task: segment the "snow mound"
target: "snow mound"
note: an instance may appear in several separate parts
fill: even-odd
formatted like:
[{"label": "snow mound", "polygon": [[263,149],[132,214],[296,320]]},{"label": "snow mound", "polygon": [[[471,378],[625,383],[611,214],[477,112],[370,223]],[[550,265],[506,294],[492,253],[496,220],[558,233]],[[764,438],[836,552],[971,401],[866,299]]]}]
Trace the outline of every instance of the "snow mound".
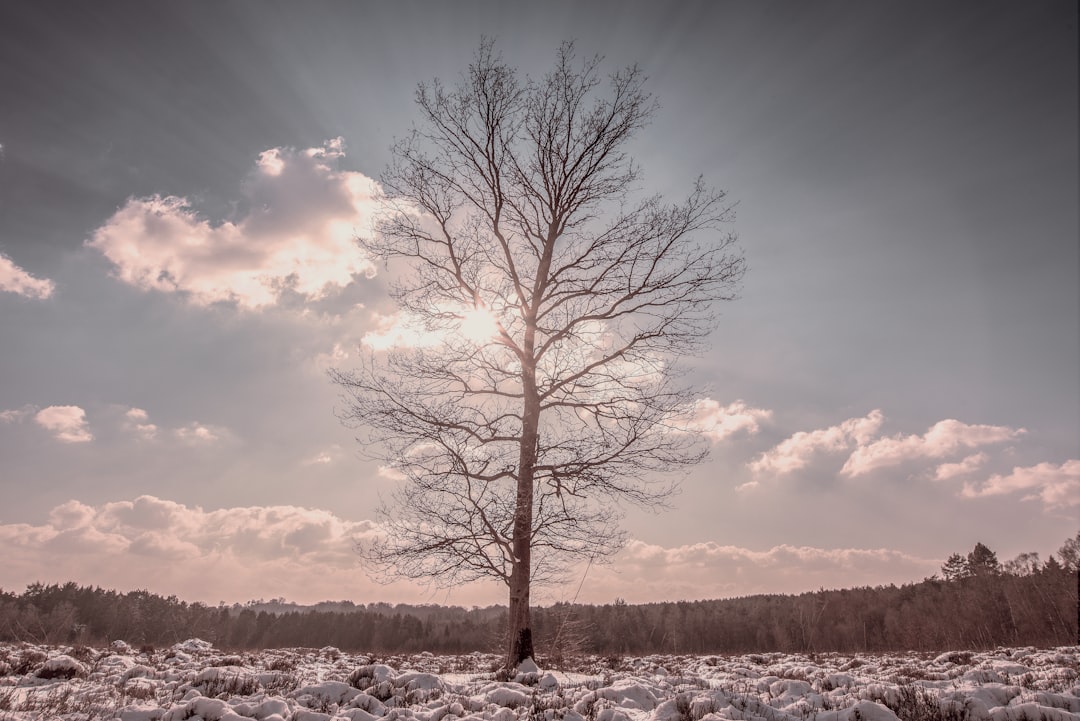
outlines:
[{"label": "snow mound", "polygon": [[291,693],[290,697],[295,699],[303,705],[310,708],[319,707],[324,707],[334,704],[340,706],[360,695],[361,691],[344,682],[336,681],[325,681],[318,684],[303,687]]},{"label": "snow mound", "polygon": [[[656,656],[620,660],[616,670],[603,659],[585,659],[573,670],[530,670],[517,676],[537,680],[532,684],[494,681],[491,669],[500,659],[490,654],[447,657],[425,655],[385,657],[385,663],[372,663],[372,657],[333,649],[277,649],[261,653],[227,654],[193,638],[166,654],[125,655],[115,650],[0,644],[0,698],[4,699],[3,717],[17,721],[99,719],[106,721],[516,721],[884,721],[949,718],[971,721],[1080,721],[1080,646],[951,652],[929,660],[918,655],[753,654],[741,656]],[[69,699],[73,713],[41,716],[40,710],[59,698]],[[436,673],[441,668],[454,668],[454,673]]]},{"label": "snow mound", "polygon": [[173,651],[189,653],[205,653],[213,650],[213,644],[204,640],[196,638],[192,638],[176,644],[171,647]]},{"label": "snow mound", "polygon": [[84,664],[65,654],[61,654],[47,659],[35,674],[40,679],[70,679],[76,677],[86,677],[90,671]]}]

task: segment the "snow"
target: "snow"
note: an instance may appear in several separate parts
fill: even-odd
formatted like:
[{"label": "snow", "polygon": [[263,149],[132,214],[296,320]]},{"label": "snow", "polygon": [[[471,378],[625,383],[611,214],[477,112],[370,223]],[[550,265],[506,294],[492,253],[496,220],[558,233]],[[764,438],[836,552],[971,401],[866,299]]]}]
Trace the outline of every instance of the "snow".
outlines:
[{"label": "snow", "polygon": [[69,678],[76,676],[85,676],[89,673],[87,667],[72,657],[64,654],[60,654],[47,659],[36,672],[37,677],[44,679]]},{"label": "snow", "polygon": [[499,656],[487,654],[447,657],[424,654],[375,658],[334,649],[276,649],[241,656],[220,651],[208,642],[193,638],[160,653],[140,653],[124,642],[97,649],[0,644],[0,718],[9,721],[101,719],[111,721],[575,721],[885,721],[946,717],[970,721],[1080,721],[1080,647],[998,649],[991,651],[955,651],[930,657],[913,654],[752,654],[741,656],[655,656],[621,659],[582,658],[571,668],[543,669],[543,659],[520,667],[514,681],[495,681]]}]

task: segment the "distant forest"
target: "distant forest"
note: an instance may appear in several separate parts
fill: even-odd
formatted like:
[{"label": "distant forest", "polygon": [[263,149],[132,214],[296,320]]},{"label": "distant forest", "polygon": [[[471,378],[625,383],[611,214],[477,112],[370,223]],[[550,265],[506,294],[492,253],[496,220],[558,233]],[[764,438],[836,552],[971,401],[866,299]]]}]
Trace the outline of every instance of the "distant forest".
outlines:
[{"label": "distant forest", "polygon": [[[942,567],[942,573],[914,584],[810,592],[797,595],[758,595],[732,599],[633,605],[620,601],[605,605],[558,604],[533,610],[539,659],[551,662],[581,654],[620,655],[770,652],[811,652],[936,651],[1027,645],[1046,647],[1078,643],[1079,535],[1061,548],[1061,561],[1052,556],[1044,563],[1031,553],[1001,565],[992,551],[980,542],[968,555],[952,554]],[[327,603],[305,608],[277,601],[215,607],[139,591],[125,593],[69,583],[61,585],[32,584],[22,594],[0,591],[0,641],[98,645],[121,639],[135,646],[165,647],[194,636],[231,650],[333,646],[343,650],[386,654],[424,652],[447,654],[501,650],[506,607],[472,608],[377,604]]]}]

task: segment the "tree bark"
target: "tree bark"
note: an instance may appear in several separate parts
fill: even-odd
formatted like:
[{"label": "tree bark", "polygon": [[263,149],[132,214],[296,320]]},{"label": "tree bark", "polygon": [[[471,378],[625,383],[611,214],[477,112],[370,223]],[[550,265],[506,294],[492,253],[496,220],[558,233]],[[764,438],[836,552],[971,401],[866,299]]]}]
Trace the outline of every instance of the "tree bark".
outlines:
[{"label": "tree bark", "polygon": [[530,312],[527,320],[523,349],[522,375],[523,405],[513,536],[513,565],[509,586],[509,644],[505,668],[511,672],[524,660],[533,656],[530,603],[534,471],[537,459],[540,407],[540,401],[536,383],[536,370],[533,355],[535,336],[535,312]]},{"label": "tree bark", "polygon": [[527,658],[532,657],[532,625],[529,610],[530,602],[529,593],[532,565],[530,541],[532,514],[532,481],[531,477],[524,483],[524,472],[517,482],[517,514],[514,519],[514,568],[510,576],[510,589],[509,648],[507,652],[507,670],[512,671]]}]

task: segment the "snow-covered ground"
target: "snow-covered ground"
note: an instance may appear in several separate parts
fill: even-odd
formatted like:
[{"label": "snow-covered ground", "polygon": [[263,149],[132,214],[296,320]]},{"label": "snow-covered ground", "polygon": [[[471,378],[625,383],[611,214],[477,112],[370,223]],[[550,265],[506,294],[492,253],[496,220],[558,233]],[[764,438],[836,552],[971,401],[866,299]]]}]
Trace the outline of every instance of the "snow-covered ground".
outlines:
[{"label": "snow-covered ground", "polygon": [[331,721],[714,721],[732,719],[843,721],[1080,720],[1080,647],[999,649],[987,652],[958,651],[929,657],[915,655],[751,654],[740,656],[657,656],[617,659],[583,659],[562,671],[540,669],[519,674],[514,681],[495,681],[499,657],[483,654],[459,656],[374,656],[339,652],[334,648],[228,653],[195,638],[165,650],[137,650],[120,641],[105,649],[0,644],[0,719],[16,721],[35,719],[151,721]]}]

